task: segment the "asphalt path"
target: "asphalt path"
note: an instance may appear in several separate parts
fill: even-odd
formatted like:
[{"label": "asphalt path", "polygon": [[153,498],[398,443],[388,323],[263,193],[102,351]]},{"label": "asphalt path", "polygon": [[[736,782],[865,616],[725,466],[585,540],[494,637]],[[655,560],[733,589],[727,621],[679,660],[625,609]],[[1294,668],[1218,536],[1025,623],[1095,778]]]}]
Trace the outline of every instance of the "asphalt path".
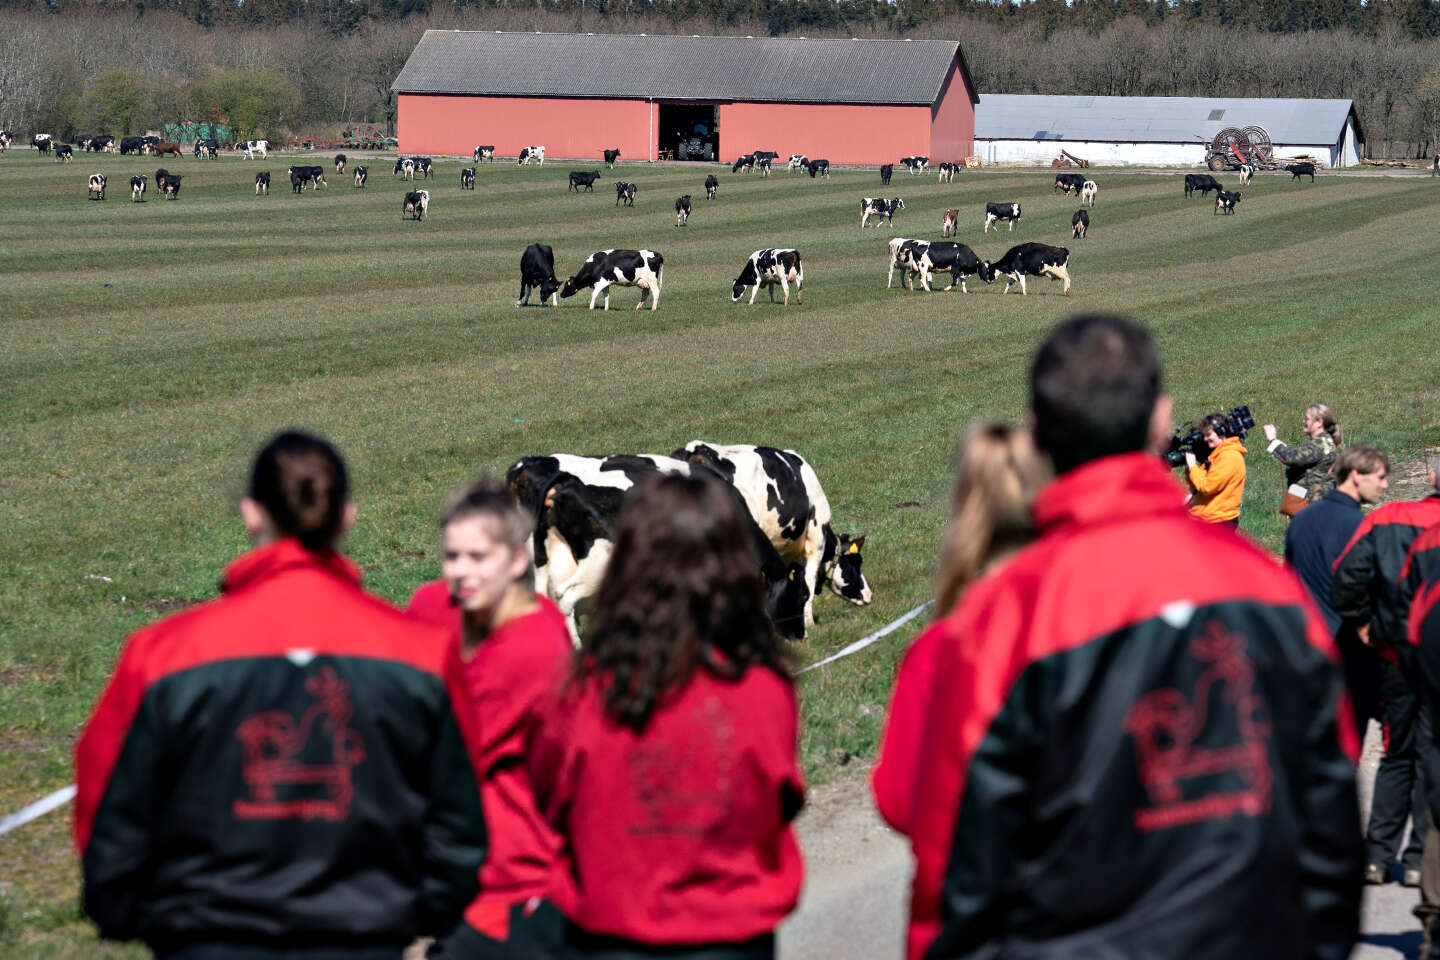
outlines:
[{"label": "asphalt path", "polygon": [[[799,909],[780,930],[780,960],[899,960],[903,959],[904,923],[912,866],[907,843],[883,824],[870,801],[866,777],[860,775],[815,789],[797,826],[806,858],[806,882]],[[1418,899],[1418,891],[1394,883],[1379,887],[1366,887],[1362,910],[1362,937],[1350,960],[1397,960],[1417,957],[1421,927],[1410,911]],[[1380,754],[1379,728],[1372,724],[1359,770],[1362,819],[1368,815],[1369,797]]]}]

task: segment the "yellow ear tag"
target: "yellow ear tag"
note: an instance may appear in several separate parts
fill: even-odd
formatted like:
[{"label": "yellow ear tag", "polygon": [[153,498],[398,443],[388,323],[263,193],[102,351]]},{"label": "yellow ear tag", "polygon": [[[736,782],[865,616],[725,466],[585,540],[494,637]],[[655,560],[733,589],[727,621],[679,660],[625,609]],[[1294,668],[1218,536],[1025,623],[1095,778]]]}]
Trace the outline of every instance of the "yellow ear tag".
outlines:
[{"label": "yellow ear tag", "polygon": [[788,579],[793,582],[795,578],[795,570],[791,569],[788,575]]},{"label": "yellow ear tag", "polygon": [[854,554],[858,554],[860,551],[858,544],[853,543],[848,547],[847,553]]}]

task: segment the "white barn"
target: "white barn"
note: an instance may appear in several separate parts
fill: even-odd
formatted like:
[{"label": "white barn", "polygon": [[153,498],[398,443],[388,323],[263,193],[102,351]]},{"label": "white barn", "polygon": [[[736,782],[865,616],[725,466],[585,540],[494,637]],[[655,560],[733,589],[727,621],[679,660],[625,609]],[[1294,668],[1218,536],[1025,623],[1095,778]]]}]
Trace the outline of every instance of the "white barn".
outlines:
[{"label": "white barn", "polygon": [[983,94],[975,111],[975,149],[986,164],[1047,164],[1063,150],[1102,166],[1153,165],[1202,165],[1206,159],[1206,143],[1222,128],[1259,125],[1269,133],[1278,159],[1311,153],[1330,167],[1358,165],[1364,140],[1351,99],[1328,99],[1064,96]]}]

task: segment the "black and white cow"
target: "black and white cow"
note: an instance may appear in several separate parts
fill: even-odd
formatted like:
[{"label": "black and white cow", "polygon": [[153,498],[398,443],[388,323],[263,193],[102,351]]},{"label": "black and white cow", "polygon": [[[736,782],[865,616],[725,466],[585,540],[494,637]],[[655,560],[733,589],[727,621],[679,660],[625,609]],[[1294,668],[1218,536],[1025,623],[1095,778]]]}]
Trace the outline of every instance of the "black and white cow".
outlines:
[{"label": "black and white cow", "polygon": [[40,133],[32,135],[32,144],[40,154],[47,154],[51,152],[53,144],[53,137],[49,134]]},{"label": "black and white cow", "polygon": [[1053,280],[1063,280],[1063,294],[1068,295],[1071,283],[1068,271],[1068,259],[1069,251],[1065,248],[1033,242],[1013,246],[1000,260],[982,267],[982,279],[991,282],[1002,274],[1008,278],[1006,286],[1002,293],[1007,293],[1013,283],[1019,283],[1024,296],[1026,292],[1026,275],[1048,276]]},{"label": "black and white cow", "polygon": [[460,172],[460,189],[473,191],[475,187],[476,170],[473,168],[463,168]]},{"label": "black and white cow", "polygon": [[415,172],[415,162],[409,158],[397,158],[394,168],[392,172],[392,176],[400,176],[402,180],[413,181]]},{"label": "black and white cow", "polygon": [[347,165],[348,159],[344,153],[337,153],[333,159],[334,168],[337,174],[343,174]]},{"label": "black and white cow", "polygon": [[787,162],[787,167],[790,173],[794,173],[805,168],[808,163],[808,158],[804,155],[795,154],[797,155],[790,155]]},{"label": "black and white cow", "polygon": [[1241,194],[1238,192],[1232,192],[1220,191],[1217,194],[1213,213],[1218,214],[1222,213],[1229,214],[1233,214],[1237,203],[1241,200]]},{"label": "black and white cow", "polygon": [[623,201],[627,206],[633,207],[637,191],[637,184],[624,181],[617,181],[615,185],[617,193],[616,206],[620,205]]},{"label": "black and white cow", "polygon": [[641,290],[641,297],[636,309],[642,309],[648,296],[652,311],[658,308],[658,301],[663,281],[663,258],[660,253],[645,249],[638,250],[606,249],[590,255],[576,274],[567,278],[560,291],[561,298],[569,298],[585,287],[593,287],[589,308],[593,310],[597,297],[603,297],[603,309],[608,310],[609,286],[638,286]]},{"label": "black and white cow", "polygon": [[711,174],[706,177],[704,187],[707,199],[713,200],[716,196],[718,189],[719,182],[715,175]]},{"label": "black and white cow", "polygon": [[428,190],[408,191],[402,200],[402,219],[412,218],[417,221],[422,220],[424,215],[428,210],[429,196]]},{"label": "black and white cow", "polygon": [[1087,235],[1090,220],[1088,212],[1083,208],[1076,211],[1072,218],[1072,238],[1084,239]]},{"label": "black and white cow", "polygon": [[1052,193],[1059,190],[1067,195],[1073,191],[1077,193],[1081,190],[1086,179],[1082,174],[1061,173],[1056,176],[1052,189]]},{"label": "black and white cow", "polygon": [[414,157],[416,173],[422,178],[427,179],[433,179],[435,175],[431,158],[427,157]]},{"label": "black and white cow", "polygon": [[967,277],[982,276],[982,269],[987,266],[968,246],[955,242],[930,242],[923,250],[911,250],[919,255],[914,258],[914,266],[919,275],[922,287],[926,292],[933,292],[931,284],[934,273],[949,271],[951,275],[951,282],[941,292],[950,290],[958,283],[962,289],[962,293],[969,293],[966,284]]},{"label": "black and white cow", "polygon": [[814,624],[813,601],[824,585],[854,605],[866,605],[872,601],[872,592],[862,572],[864,536],[852,537],[834,532],[830,505],[813,468],[795,451],[762,446],[713,444],[696,440],[671,455],[688,460],[693,465],[708,467],[730,482],[742,497],[755,523],[786,563],[801,563],[808,594],[802,621],[805,630]]},{"label": "black and white cow", "polygon": [[753,252],[747,260],[732,287],[732,302],[737,302],[742,298],[747,287],[753,287],[749,303],[753,304],[760,288],[765,287],[769,289],[770,302],[774,302],[773,285],[781,285],[784,296],[784,305],[788,306],[790,283],[795,284],[797,305],[802,305],[803,267],[798,250],[786,248],[767,248]]},{"label": "black and white cow", "polygon": [[766,157],[757,159],[757,166],[760,170],[763,177],[768,178],[771,172],[773,159]]},{"label": "black and white cow", "polygon": [[170,173],[166,175],[162,184],[161,179],[157,171],[156,180],[163,194],[167,200],[177,200],[181,187],[182,175]]},{"label": "black and white cow", "polygon": [[808,163],[806,168],[811,178],[821,177],[828,180],[829,174],[829,163],[828,159],[816,159]]},{"label": "black and white cow", "polygon": [[908,168],[909,173],[913,175],[924,171],[929,162],[929,157],[916,156],[902,157],[900,163]]},{"label": "black and white cow", "polygon": [[271,175],[269,171],[256,172],[255,179],[255,195],[268,195],[271,179]]},{"label": "black and white cow", "polygon": [[478,145],[474,148],[473,157],[473,162],[477,163],[483,160],[492,162],[494,161],[495,149],[494,145]]},{"label": "black and white cow", "polygon": [[676,216],[677,220],[676,227],[687,224],[692,210],[691,195],[685,195],[676,199],[675,204]]},{"label": "black and white cow", "polygon": [[946,162],[942,162],[937,166],[939,183],[949,183],[953,181],[953,177],[959,170],[959,165],[954,163]]},{"label": "black and white cow", "polygon": [[266,158],[270,147],[269,140],[249,140],[237,145],[237,149],[242,150],[246,159],[253,159],[258,152],[261,159]]},{"label": "black and white cow", "polygon": [[163,168],[157,169],[153,179],[157,189],[161,191],[162,195],[168,197],[167,186],[169,178],[173,175]]},{"label": "black and white cow", "polygon": [[53,150],[56,162],[63,162],[67,163],[73,161],[73,149],[70,144],[61,143],[53,145]]},{"label": "black and white cow", "polygon": [[1210,190],[1220,191],[1223,189],[1220,183],[1212,176],[1208,174],[1186,174],[1184,180],[1184,190],[1186,198],[1192,196],[1195,190],[1199,190],[1204,198]]},{"label": "black and white cow", "polygon": [[146,191],[148,182],[148,178],[143,175],[135,175],[131,177],[130,182],[132,193],[132,202],[144,202],[144,195]]},{"label": "black and white cow", "polygon": [[757,150],[751,151],[756,158],[757,162],[761,160],[768,159],[772,160],[777,159],[779,155],[778,152],[769,150]]},{"label": "black and white cow", "polygon": [[1009,222],[1009,228],[1012,232],[1015,225],[1020,219],[1022,215],[1021,205],[1017,202],[1005,203],[987,202],[986,206],[984,226],[984,232],[988,233],[992,224],[997,224],[996,228],[998,233],[998,221],[1004,220]]},{"label": "black and white cow", "polygon": [[599,175],[598,170],[589,172],[573,171],[569,172],[569,190],[578,193],[582,187],[593,194],[593,186]]},{"label": "black and white cow", "polygon": [[1239,168],[1239,181],[1241,186],[1247,186],[1256,171],[1256,166],[1249,164],[1242,164]]},{"label": "black and white cow", "polygon": [[145,142],[143,137],[124,137],[120,142],[120,146],[119,151],[121,155],[133,154],[138,155],[145,153]]},{"label": "black and white cow", "polygon": [[97,135],[91,141],[88,148],[93,152],[108,152],[112,153],[116,152],[117,146],[117,142],[115,137],[111,135]]},{"label": "black and white cow", "polygon": [[368,176],[368,168],[364,165],[356,165],[354,169],[354,184],[356,188],[364,188]]},{"label": "black and white cow", "polygon": [[610,168],[612,168],[622,153],[617,147],[616,149],[607,149],[603,150],[603,155],[604,163]]},{"label": "black and white cow", "polygon": [[198,138],[194,141],[192,153],[195,158],[199,158],[205,155],[206,151],[205,140]]},{"label": "black and white cow", "polygon": [[748,523],[748,538],[766,591],[769,614],[779,634],[798,639],[805,635],[804,614],[809,595],[800,563],[786,564],[763,531],[752,520],[737,489],[709,470],[679,459],[654,455],[626,455],[595,457],[557,454],[519,459],[506,473],[507,484],[536,520],[533,543],[536,591],[552,598],[567,619],[573,638],[578,643],[578,615],[586,613],[613,551],[613,527],[627,496],[640,484],[660,474],[701,475],[718,484],[732,495]]},{"label": "black and white cow", "polygon": [[74,139],[74,146],[78,146],[82,152],[86,151],[93,137],[93,135],[85,134],[83,135],[77,135]]},{"label": "black and white cow", "polygon": [[7,130],[0,130],[0,152],[8,150],[13,140],[13,134]]},{"label": "black and white cow", "polygon": [[929,241],[895,237],[888,242],[889,257],[887,283],[887,290],[892,288],[894,271],[898,268],[903,269],[902,282],[913,291],[912,276],[918,270],[918,262],[923,250],[929,246]]},{"label": "black and white cow", "polygon": [[545,157],[545,147],[542,145],[531,146],[523,147],[517,157],[517,165],[528,165],[531,163],[537,163],[543,165]]},{"label": "black and white cow", "polygon": [[1286,165],[1284,169],[1292,174],[1292,182],[1298,180],[1303,176],[1308,175],[1313,184],[1316,171],[1316,164],[1309,162],[1298,162],[1292,164]]},{"label": "black and white cow", "polygon": [[905,206],[903,199],[897,197],[891,199],[867,197],[862,199],[862,216],[861,223],[862,229],[866,227],[871,216],[882,218],[889,224],[893,221],[893,215]]},{"label": "black and white cow", "polygon": [[289,169],[291,180],[293,185],[298,174],[302,187],[304,183],[309,183],[313,191],[322,185],[328,187],[328,183],[325,179],[325,172],[323,166],[317,165],[292,165]]},{"label": "black and white cow", "polygon": [[732,166],[732,174],[744,170],[747,172],[753,171],[756,161],[754,153],[740,155],[736,160]]},{"label": "black and white cow", "polygon": [[88,182],[88,198],[94,200],[104,200],[107,178],[102,174],[98,174],[89,175]]},{"label": "black and white cow", "polygon": [[540,306],[544,308],[547,298],[553,305],[558,307],[558,292],[560,285],[554,274],[554,262],[552,248],[545,244],[531,243],[522,254],[520,296],[516,302],[516,307],[527,306],[532,288],[538,288],[540,292]]},{"label": "black and white cow", "polygon": [[1082,203],[1094,208],[1098,192],[1098,184],[1092,180],[1086,180],[1082,187],[1081,192]]},{"label": "black and white cow", "polygon": [[893,175],[893,164],[885,164],[880,166],[879,171],[882,184],[889,185]]}]

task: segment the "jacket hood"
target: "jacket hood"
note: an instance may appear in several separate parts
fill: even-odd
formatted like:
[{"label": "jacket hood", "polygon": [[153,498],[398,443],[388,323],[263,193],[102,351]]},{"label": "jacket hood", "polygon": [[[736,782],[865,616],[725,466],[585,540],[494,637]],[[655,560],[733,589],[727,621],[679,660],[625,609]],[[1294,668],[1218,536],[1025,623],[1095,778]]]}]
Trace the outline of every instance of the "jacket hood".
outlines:
[{"label": "jacket hood", "polygon": [[329,550],[314,554],[293,538],[286,538],[255,549],[234,560],[225,570],[220,584],[222,593],[231,593],[278,574],[300,569],[319,570],[358,586],[362,578],[361,572],[355,564],[337,551]]}]

